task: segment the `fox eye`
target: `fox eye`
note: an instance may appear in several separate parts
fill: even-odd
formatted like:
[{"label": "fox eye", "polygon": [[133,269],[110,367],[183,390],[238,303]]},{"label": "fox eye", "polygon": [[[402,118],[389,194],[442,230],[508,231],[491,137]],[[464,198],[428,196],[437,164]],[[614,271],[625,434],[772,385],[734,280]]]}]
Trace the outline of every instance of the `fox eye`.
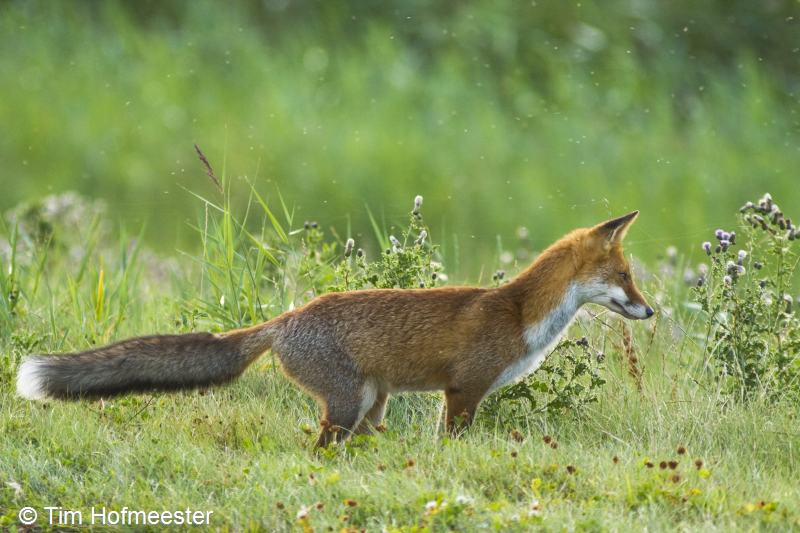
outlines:
[{"label": "fox eye", "polygon": [[628,272],[618,272],[619,276],[622,281],[627,281],[629,277],[630,276],[626,273]]}]

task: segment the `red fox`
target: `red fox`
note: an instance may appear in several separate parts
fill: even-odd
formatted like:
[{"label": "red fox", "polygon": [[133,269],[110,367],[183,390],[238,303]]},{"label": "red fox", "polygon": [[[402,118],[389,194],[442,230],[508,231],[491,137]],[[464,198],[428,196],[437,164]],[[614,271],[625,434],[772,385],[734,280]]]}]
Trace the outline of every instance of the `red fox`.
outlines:
[{"label": "red fox", "polygon": [[634,284],[620,244],[639,211],[588,228],[574,230],[546,249],[530,266],[509,283],[496,288],[451,287],[428,289],[385,289],[326,294],[262,324],[221,334],[201,333],[139,337],[76,354],[28,357],[21,365],[17,379],[17,393],[28,399],[99,397],[138,391],[183,389],[225,383],[239,376],[247,366],[268,349],[277,355],[285,374],[320,403],[322,428],[315,446],[323,447],[381,424],[389,394],[405,391],[444,390],[443,422],[448,431],[456,433],[469,425],[481,400],[494,390],[537,369],[584,303],[600,304],[629,319],[646,319],[655,314]]}]

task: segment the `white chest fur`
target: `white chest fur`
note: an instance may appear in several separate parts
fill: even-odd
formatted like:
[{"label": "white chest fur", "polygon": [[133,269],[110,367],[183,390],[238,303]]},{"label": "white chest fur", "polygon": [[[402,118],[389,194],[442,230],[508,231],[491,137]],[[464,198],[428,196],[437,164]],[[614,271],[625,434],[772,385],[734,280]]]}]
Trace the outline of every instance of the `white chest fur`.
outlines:
[{"label": "white chest fur", "polygon": [[527,327],[524,334],[526,352],[503,371],[491,386],[489,393],[536,370],[540,366],[551,349],[560,338],[574,317],[582,302],[581,291],[577,284],[571,284],[565,293],[561,302],[540,321]]}]

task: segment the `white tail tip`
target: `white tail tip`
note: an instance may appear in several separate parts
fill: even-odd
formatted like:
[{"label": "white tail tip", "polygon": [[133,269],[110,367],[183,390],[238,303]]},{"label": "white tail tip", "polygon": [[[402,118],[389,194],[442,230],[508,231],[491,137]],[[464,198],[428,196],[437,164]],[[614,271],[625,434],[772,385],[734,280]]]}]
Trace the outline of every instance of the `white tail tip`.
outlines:
[{"label": "white tail tip", "polygon": [[40,358],[32,357],[28,357],[19,367],[16,384],[17,388],[17,394],[22,397],[31,400],[41,400],[46,398],[46,394],[44,386],[43,371],[43,362]]}]

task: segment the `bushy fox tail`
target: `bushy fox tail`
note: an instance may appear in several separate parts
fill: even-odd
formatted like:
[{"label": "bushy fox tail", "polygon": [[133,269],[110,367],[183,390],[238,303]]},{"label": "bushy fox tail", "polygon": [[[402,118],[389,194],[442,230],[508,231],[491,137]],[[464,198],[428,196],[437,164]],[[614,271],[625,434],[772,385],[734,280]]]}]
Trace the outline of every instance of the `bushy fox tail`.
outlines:
[{"label": "bushy fox tail", "polygon": [[225,383],[239,376],[245,368],[273,344],[274,325],[268,322],[258,326],[221,334],[193,333],[178,335],[162,335],[133,338],[85,352],[70,354],[28,356],[20,366],[17,378],[17,391],[20,396],[30,399],[74,399],[82,397],[110,396],[130,392],[185,389]]}]

